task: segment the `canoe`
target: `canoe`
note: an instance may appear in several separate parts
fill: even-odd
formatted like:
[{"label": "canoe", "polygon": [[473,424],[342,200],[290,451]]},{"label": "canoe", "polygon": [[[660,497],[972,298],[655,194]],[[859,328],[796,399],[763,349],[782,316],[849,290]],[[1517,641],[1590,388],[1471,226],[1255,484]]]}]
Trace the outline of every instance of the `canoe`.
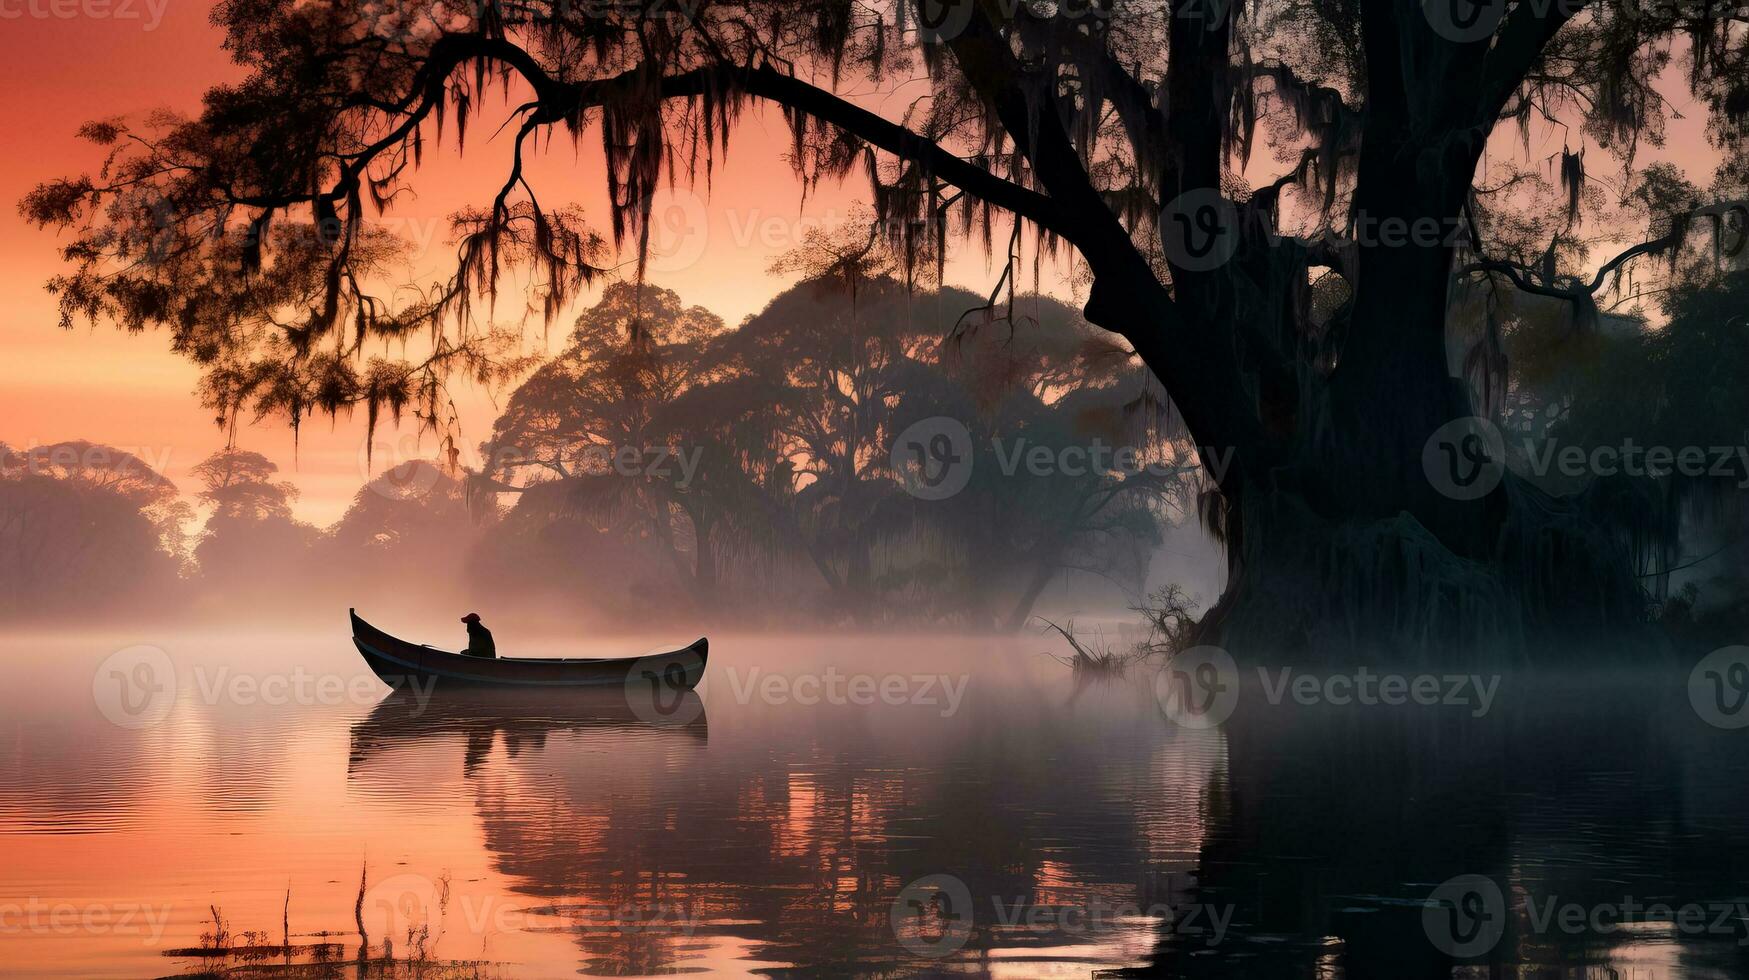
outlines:
[{"label": "canoe", "polygon": [[686,647],[635,657],[600,659],[475,657],[402,640],[367,623],[353,610],[349,610],[355,645],[373,672],[385,683],[398,689],[410,683],[420,691],[466,687],[519,687],[532,688],[621,686],[662,694],[692,690],[702,677],[708,654],[708,640],[702,637]]}]

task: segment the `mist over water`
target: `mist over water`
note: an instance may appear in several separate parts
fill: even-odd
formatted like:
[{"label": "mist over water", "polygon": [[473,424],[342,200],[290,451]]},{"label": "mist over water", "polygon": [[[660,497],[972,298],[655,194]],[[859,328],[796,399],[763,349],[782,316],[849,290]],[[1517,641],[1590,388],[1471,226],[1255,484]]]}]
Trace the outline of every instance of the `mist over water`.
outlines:
[{"label": "mist over water", "polygon": [[[344,625],[309,622],[303,630],[157,629],[8,636],[3,653],[14,668],[0,736],[0,906],[9,912],[0,942],[8,975],[179,975],[238,961],[193,955],[221,921],[235,948],[273,947],[266,964],[293,963],[351,976],[358,968],[359,914],[372,949],[484,976],[641,975],[708,969],[734,975],[789,968],[854,976],[941,970],[991,976],[1083,976],[1095,970],[1148,967],[1179,975],[1365,975],[1386,962],[1405,965],[1400,975],[1449,975],[1456,964],[1426,917],[1442,886],[1493,882],[1504,902],[1487,955],[1547,966],[1723,978],[1739,972],[1749,937],[1739,899],[1749,837],[1740,819],[1748,760],[1688,702],[1687,672],[1660,667],[1609,674],[1439,679],[1437,701],[1382,703],[1375,678],[1372,703],[1305,703],[1355,689],[1247,671],[1221,724],[1191,728],[1148,667],[1102,683],[1080,680],[1045,655],[1048,639],[923,635],[713,635],[710,668],[698,693],[649,716],[621,691],[455,698],[387,695],[352,651]],[[500,627],[500,647],[597,655],[639,653],[691,638],[654,633],[595,639]],[[1616,924],[1609,911],[1624,901],[1692,909],[1682,921]],[[412,638],[442,640],[440,621],[381,616],[378,624]],[[171,666],[139,673],[141,639]]]}]

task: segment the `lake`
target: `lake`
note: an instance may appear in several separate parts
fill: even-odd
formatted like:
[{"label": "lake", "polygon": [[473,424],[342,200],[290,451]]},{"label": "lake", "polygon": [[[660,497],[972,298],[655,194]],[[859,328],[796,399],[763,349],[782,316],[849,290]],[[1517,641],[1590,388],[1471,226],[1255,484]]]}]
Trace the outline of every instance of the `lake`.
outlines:
[{"label": "lake", "polygon": [[[1046,655],[1048,637],[716,636],[700,693],[651,710],[616,690],[571,698],[386,695],[339,631],[148,630],[9,636],[1,641],[12,682],[0,696],[0,974],[23,976],[644,976],[677,973],[1081,977],[1103,972],[1190,976],[1738,976],[1749,970],[1749,751],[1728,697],[1710,708],[1685,666],[1650,664],[1634,671],[1453,676],[1362,669],[1269,671],[1224,666],[1218,698],[1197,701],[1154,668],[1083,683]],[[530,641],[495,623],[501,651],[610,655],[645,652],[682,637]],[[418,624],[383,622],[385,629],[422,639]]]}]

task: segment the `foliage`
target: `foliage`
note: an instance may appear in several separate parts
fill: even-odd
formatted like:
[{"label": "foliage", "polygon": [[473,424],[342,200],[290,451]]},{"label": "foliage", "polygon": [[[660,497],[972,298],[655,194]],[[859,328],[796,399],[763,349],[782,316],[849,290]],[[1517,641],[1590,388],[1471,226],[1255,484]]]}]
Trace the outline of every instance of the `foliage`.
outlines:
[{"label": "foliage", "polygon": [[134,454],[99,444],[77,441],[16,450],[0,443],[0,608],[12,614],[62,614],[91,607],[134,610],[170,597],[184,558],[182,525],[190,513],[177,499],[175,485]]},{"label": "foliage", "polygon": [[[837,275],[800,282],[733,331],[655,287],[610,286],[599,305],[583,315],[568,347],[514,391],[482,453],[489,467],[472,482],[477,494],[515,496],[496,552],[518,551],[522,581],[559,576],[580,592],[600,592],[604,582],[583,572],[613,566],[632,607],[674,599],[792,619],[803,610],[773,608],[763,596],[816,592],[826,617],[864,622],[917,620],[1019,628],[1041,591],[1068,570],[1109,577],[1122,589],[1139,590],[1160,522],[1184,519],[1196,465],[1137,407],[1151,387],[1065,306],[1038,296],[1021,300],[1032,315],[955,334],[953,320],[977,299],[957,290],[916,294],[891,277],[858,278],[854,287]],[[946,501],[920,501],[907,494],[890,454],[905,427],[936,416],[965,421],[975,449],[968,489]],[[1132,446],[1149,469],[1128,473],[1101,466],[1030,473],[1013,454],[1043,449],[1055,457],[1102,443],[1111,448]]]},{"label": "foliage", "polygon": [[[506,384],[522,369],[514,329],[491,321],[505,273],[518,267],[532,283],[515,321],[554,320],[625,251],[643,282],[653,195],[666,184],[708,181],[753,101],[777,105],[792,131],[788,161],[802,189],[856,172],[866,175],[881,252],[822,236],[786,267],[855,282],[896,269],[907,288],[935,279],[954,239],[1002,250],[1003,275],[982,308],[990,321],[1012,320],[1022,256],[1073,255],[1086,288],[1086,317],[1115,338],[1108,348],[1146,367],[1207,470],[1206,513],[1227,546],[1233,581],[1301,553],[1311,567],[1383,567],[1397,548],[1430,546],[1481,566],[1537,614],[1568,601],[1542,566],[1509,548],[1549,537],[1524,522],[1546,520],[1574,536],[1555,548],[1590,570],[1612,564],[1568,503],[1548,507],[1511,480],[1480,502],[1440,496],[1407,465],[1440,426],[1477,410],[1469,393],[1446,384],[1454,286],[1556,299],[1582,332],[1631,291],[1634,270],[1739,258],[1746,228],[1739,151],[1749,118],[1749,36],[1742,11],[1713,7],[1527,3],[1490,5],[1471,36],[1460,0],[1226,4],[928,2],[831,3],[741,2],[487,5],[460,9],[295,0],[232,0],[214,12],[247,79],[210,90],[198,116],[93,122],[81,132],[110,151],[99,173],[43,183],[20,204],[29,221],[74,230],[53,283],[64,315],[169,332],[172,346],[205,368],[202,398],[228,424],[245,408],[297,422],[311,411],[408,412],[455,438],[443,381],[456,373]],[[498,102],[511,153],[492,199],[455,215],[456,261],[447,281],[390,288],[405,248],[377,220],[409,194],[426,151],[463,145]],[[862,577],[853,528],[878,519],[877,497],[858,491],[854,441],[799,493],[847,579]],[[1677,76],[1728,161],[1708,188],[1637,166],[1642,149],[1664,143]],[[603,216],[542,202],[525,158],[565,142],[600,144],[596,170],[610,201]],[[745,488],[719,483],[720,500],[643,498],[644,526],[661,536],[686,512],[695,582],[710,588],[706,528]],[[1497,312],[1487,307],[1461,360],[1491,413],[1506,372]],[[1182,230],[1214,213],[1230,258],[1206,266],[1179,248]],[[891,116],[864,107],[859,92],[899,81],[923,86]],[[1405,242],[1380,222],[1435,229],[1437,240]],[[374,347],[417,342],[418,352],[391,358]],[[1274,547],[1306,531],[1317,547]],[[1618,581],[1605,605],[1632,605]],[[1377,546],[1378,556],[1318,553]],[[1253,169],[1281,173],[1253,187]]]}]

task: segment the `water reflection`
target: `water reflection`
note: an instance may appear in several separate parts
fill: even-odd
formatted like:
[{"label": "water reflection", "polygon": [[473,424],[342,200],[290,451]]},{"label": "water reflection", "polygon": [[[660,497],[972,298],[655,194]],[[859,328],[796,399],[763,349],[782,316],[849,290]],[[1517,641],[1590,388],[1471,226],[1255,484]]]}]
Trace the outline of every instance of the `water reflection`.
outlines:
[{"label": "water reflection", "polygon": [[[688,971],[1079,976],[1109,969],[1168,976],[1734,976],[1748,974],[1745,869],[1749,869],[1745,734],[1709,727],[1688,707],[1680,669],[1585,677],[1506,676],[1487,714],[1422,706],[1272,707],[1252,689],[1222,728],[1192,731],[1167,722],[1145,678],[1077,688],[1054,664],[1027,675],[1029,650],[962,650],[946,639],[906,662],[886,644],[725,644],[702,695],[656,706],[627,702],[624,693],[447,697],[275,708],[183,701],[159,728],[117,729],[90,707],[87,675],[8,703],[13,723],[0,729],[0,838],[9,861],[0,903],[70,902],[80,909],[135,901],[174,909],[161,935],[0,931],[0,962],[23,973],[151,975],[212,968],[164,952],[197,944],[215,905],[239,929],[356,946],[355,904],[377,955],[389,938],[404,961],[414,936],[438,960],[488,962],[488,976],[643,975]],[[896,675],[964,670],[963,703],[803,703],[760,696],[763,673],[845,672],[873,662]],[[1696,908],[1702,924],[1609,920],[1623,903]],[[1479,893],[1439,892],[1445,883],[1478,881],[1498,888],[1498,906]],[[1428,928],[1432,898],[1450,920],[1443,945]],[[1454,954],[1455,941],[1486,935],[1484,945]]]},{"label": "water reflection", "polygon": [[[1122,684],[1054,699],[1011,691],[972,703],[966,716],[881,726],[875,715],[812,716],[782,735],[770,725],[796,716],[731,705],[730,723],[707,743],[684,728],[632,737],[621,719],[499,717],[463,708],[402,726],[408,733],[453,735],[488,852],[530,911],[525,930],[569,936],[584,973],[626,975],[762,963],[863,974],[947,969],[993,975],[1082,975],[1134,963],[1129,975],[1395,977],[1469,975],[1730,976],[1744,973],[1749,931],[1741,870],[1749,865],[1749,829],[1740,818],[1746,762],[1728,735],[1699,723],[1674,692],[1638,676],[1511,680],[1499,710],[1481,719],[1459,710],[1266,706],[1256,697],[1219,731],[1171,728]],[[1428,916],[1468,912],[1434,907],[1446,881],[1493,883],[1501,903],[1439,930]],[[381,724],[376,712],[354,730],[354,781],[367,779]],[[1632,921],[1660,904],[1709,917],[1704,924]],[[895,905],[915,882],[930,881],[927,898],[895,919]],[[1496,929],[1479,950],[1460,947],[1478,929]]]},{"label": "water reflection", "polygon": [[[1077,975],[1146,958],[1156,926],[1142,911],[1186,886],[1205,795],[1221,754],[1218,734],[1168,731],[1149,707],[1147,690],[1115,688],[1068,700],[1061,689],[970,698],[959,714],[887,708],[779,709],[726,699],[724,724],[704,739],[704,713],[683,726],[651,726],[633,712],[599,704],[563,711],[517,705],[384,703],[353,727],[349,783],[355,791],[409,804],[408,774],[462,770],[486,850],[518,899],[514,925],[519,933],[569,935],[586,974],[633,975],[707,968],[744,971],[758,964],[867,974],[941,967],[1030,976],[1054,971]],[[931,875],[950,875],[978,896],[978,930],[940,957],[908,948],[893,926],[894,899],[907,883]]]},{"label": "water reflection", "polygon": [[428,743],[437,739],[454,739],[464,746],[461,769],[470,776],[497,744],[511,757],[543,748],[549,735],[564,733],[587,735],[620,749],[650,738],[707,741],[708,721],[702,701],[694,691],[682,691],[664,700],[616,688],[546,691],[396,691],[374,706],[366,717],[352,725],[349,772],[367,768],[372,757],[407,745]]},{"label": "water reflection", "polygon": [[1229,781],[1198,861],[1199,901],[1232,907],[1235,928],[1218,956],[1167,931],[1149,966],[1129,975],[1413,977],[1496,976],[1722,977],[1749,973],[1749,916],[1743,872],[1749,865],[1749,822],[1742,820],[1746,761],[1739,739],[1699,722],[1666,672],[1508,679],[1504,708],[1481,719],[1412,705],[1401,708],[1261,707],[1254,698],[1226,724]]}]

